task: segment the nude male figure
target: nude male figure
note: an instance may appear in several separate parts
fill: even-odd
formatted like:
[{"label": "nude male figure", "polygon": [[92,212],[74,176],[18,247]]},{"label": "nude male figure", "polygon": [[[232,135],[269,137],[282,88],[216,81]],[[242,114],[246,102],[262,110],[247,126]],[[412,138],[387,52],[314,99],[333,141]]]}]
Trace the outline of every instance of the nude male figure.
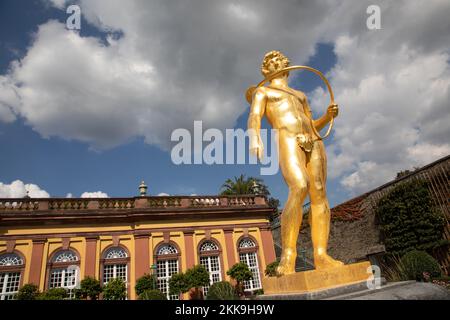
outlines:
[{"label": "nude male figure", "polygon": [[[250,152],[257,155],[261,160],[263,153],[263,146],[260,136],[261,119],[265,115],[273,128],[278,129],[279,149],[279,161],[282,173],[289,188],[289,194],[281,218],[282,256],[277,270],[280,275],[295,273],[295,262],[297,254],[296,245],[302,220],[302,204],[309,193],[311,205],[311,234],[314,252],[314,263],[317,270],[344,265],[343,263],[332,258],[327,253],[327,248],[330,225],[330,210],[326,193],[326,157],[324,145],[311,128],[312,123],[319,132],[334,117],[338,116],[338,106],[334,104],[329,106],[325,115],[318,119],[311,121],[312,115],[305,94],[288,86],[288,71],[271,80],[267,87],[259,87],[254,91],[248,123],[248,128],[250,133]],[[271,51],[265,55],[261,70],[265,78],[290,65],[288,58],[278,51]]]}]

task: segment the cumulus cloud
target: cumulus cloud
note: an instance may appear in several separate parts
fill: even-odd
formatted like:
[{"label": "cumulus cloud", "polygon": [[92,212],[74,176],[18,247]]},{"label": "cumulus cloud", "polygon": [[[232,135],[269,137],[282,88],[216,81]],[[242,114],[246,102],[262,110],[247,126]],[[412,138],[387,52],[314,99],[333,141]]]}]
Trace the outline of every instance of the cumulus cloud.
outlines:
[{"label": "cumulus cloud", "polygon": [[[328,75],[342,110],[336,122],[334,140],[328,151],[330,178],[339,180],[344,187],[353,192],[361,192],[394,178],[396,171],[425,164],[449,153],[450,115],[449,111],[450,91],[449,51],[450,35],[450,3],[444,0],[416,1],[380,1],[382,30],[368,30],[366,26],[366,8],[372,1],[343,1],[338,5],[333,1],[323,0],[298,3],[254,0],[242,2],[180,1],[130,1],[125,5],[120,1],[80,0],[83,17],[91,24],[108,34],[106,42],[93,37],[81,37],[78,33],[66,30],[63,24],[51,20],[40,25],[26,56],[12,64],[9,72],[0,78],[0,120],[11,122],[19,115],[44,137],[56,136],[85,142],[97,149],[112,148],[138,136],[144,137],[146,142],[168,149],[171,131],[176,128],[191,128],[194,120],[202,119],[205,127],[233,127],[238,116],[248,107],[243,97],[246,88],[260,79],[259,69],[261,57],[268,50],[281,49],[297,64],[304,64],[313,53],[318,42],[333,43],[337,62]],[[322,112],[328,103],[325,92],[318,88],[310,98],[313,110]],[[65,0],[52,0],[55,6],[64,10]]]},{"label": "cumulus cloud", "polygon": [[81,198],[107,198],[109,197],[108,194],[101,191],[98,191],[94,192],[85,192],[81,194]]},{"label": "cumulus cloud", "polygon": [[171,196],[167,193],[160,193],[156,196]]},{"label": "cumulus cloud", "polygon": [[[0,91],[0,97],[14,91],[19,98],[2,101],[3,110],[11,109],[44,137],[56,136],[85,142],[97,149],[111,148],[143,135],[146,142],[167,149],[170,145],[170,134],[174,128],[192,128],[194,120],[202,119],[204,127],[228,128],[233,127],[238,116],[248,107],[244,98],[245,88],[262,78],[259,73],[260,61],[265,51],[274,48],[281,48],[296,61],[304,62],[313,51],[319,34],[319,28],[312,27],[305,33],[304,28],[327,16],[322,4],[307,4],[293,16],[290,6],[276,2],[268,2],[263,6],[257,1],[240,4],[224,2],[196,1],[192,3],[160,1],[133,1],[125,5],[120,1],[80,1],[83,17],[109,35],[106,42],[93,37],[82,37],[77,33],[66,29],[64,24],[52,20],[40,25],[26,56],[12,64]],[[56,7],[64,9],[63,1],[53,1]],[[116,38],[114,31],[120,31],[122,37]],[[282,32],[291,27],[293,32]]]},{"label": "cumulus cloud", "polygon": [[[341,106],[341,112],[336,122],[333,146],[329,149],[330,173],[331,178],[340,178],[341,185],[355,193],[363,192],[380,185],[395,177],[398,171],[424,165],[450,153],[450,144],[448,138],[450,134],[450,84],[449,51],[450,35],[442,31],[443,26],[450,27],[448,20],[443,12],[450,13],[450,3],[443,1],[431,1],[426,4],[415,1],[401,1],[382,6],[382,30],[375,31],[353,28],[349,28],[346,33],[338,34],[334,40],[337,63],[329,73],[336,96],[336,100]],[[322,109],[328,98],[322,89],[316,89],[312,99],[314,110]]]},{"label": "cumulus cloud", "polygon": [[28,195],[29,197],[34,198],[48,198],[50,197],[49,193],[42,189],[36,184],[25,184],[20,180],[14,180],[11,184],[7,184],[0,182],[0,198],[22,198]]}]

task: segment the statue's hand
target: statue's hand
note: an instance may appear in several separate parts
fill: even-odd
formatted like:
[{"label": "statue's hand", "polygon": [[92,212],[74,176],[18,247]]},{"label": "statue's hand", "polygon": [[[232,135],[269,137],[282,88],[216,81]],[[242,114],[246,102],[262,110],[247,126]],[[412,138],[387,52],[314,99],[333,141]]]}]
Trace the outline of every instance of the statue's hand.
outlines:
[{"label": "statue's hand", "polygon": [[260,136],[258,136],[250,140],[250,153],[256,156],[260,160],[262,159],[264,152],[264,147]]},{"label": "statue's hand", "polygon": [[335,103],[329,105],[327,110],[327,114],[330,118],[334,118],[338,116],[339,110],[339,108],[337,104]]}]

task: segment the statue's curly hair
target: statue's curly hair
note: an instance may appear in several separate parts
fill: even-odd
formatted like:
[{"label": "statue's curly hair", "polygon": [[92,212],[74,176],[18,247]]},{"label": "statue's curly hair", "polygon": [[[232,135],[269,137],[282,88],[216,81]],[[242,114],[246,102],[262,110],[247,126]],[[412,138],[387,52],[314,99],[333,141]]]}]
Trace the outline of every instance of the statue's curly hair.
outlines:
[{"label": "statue's curly hair", "polygon": [[261,67],[261,71],[265,78],[275,71],[270,71],[268,68],[271,60],[277,59],[281,60],[281,64],[280,69],[283,68],[287,67],[290,65],[290,61],[282,52],[275,50],[274,50],[265,54]]}]

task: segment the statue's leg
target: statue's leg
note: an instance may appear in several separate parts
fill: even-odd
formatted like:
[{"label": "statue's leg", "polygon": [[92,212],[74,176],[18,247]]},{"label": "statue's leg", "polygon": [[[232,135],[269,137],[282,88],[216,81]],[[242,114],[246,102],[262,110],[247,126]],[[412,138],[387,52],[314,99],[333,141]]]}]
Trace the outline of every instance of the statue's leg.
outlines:
[{"label": "statue's leg", "polygon": [[309,193],[311,204],[311,234],[314,252],[314,261],[316,269],[322,269],[332,267],[336,267],[342,265],[343,263],[332,258],[327,253],[327,248],[330,229],[331,215],[328,200],[326,194],[326,187],[327,163],[324,145],[322,141],[316,141],[307,163],[307,170],[310,180]]},{"label": "statue's leg", "polygon": [[295,137],[291,137],[281,131],[279,135],[280,151],[280,167],[285,180],[289,188],[289,195],[281,216],[281,233],[282,251],[280,263],[277,269],[278,274],[289,274],[295,272],[295,262],[297,255],[296,245],[302,220],[302,205],[308,191],[308,177],[305,164],[306,160],[305,153],[297,145]]}]

